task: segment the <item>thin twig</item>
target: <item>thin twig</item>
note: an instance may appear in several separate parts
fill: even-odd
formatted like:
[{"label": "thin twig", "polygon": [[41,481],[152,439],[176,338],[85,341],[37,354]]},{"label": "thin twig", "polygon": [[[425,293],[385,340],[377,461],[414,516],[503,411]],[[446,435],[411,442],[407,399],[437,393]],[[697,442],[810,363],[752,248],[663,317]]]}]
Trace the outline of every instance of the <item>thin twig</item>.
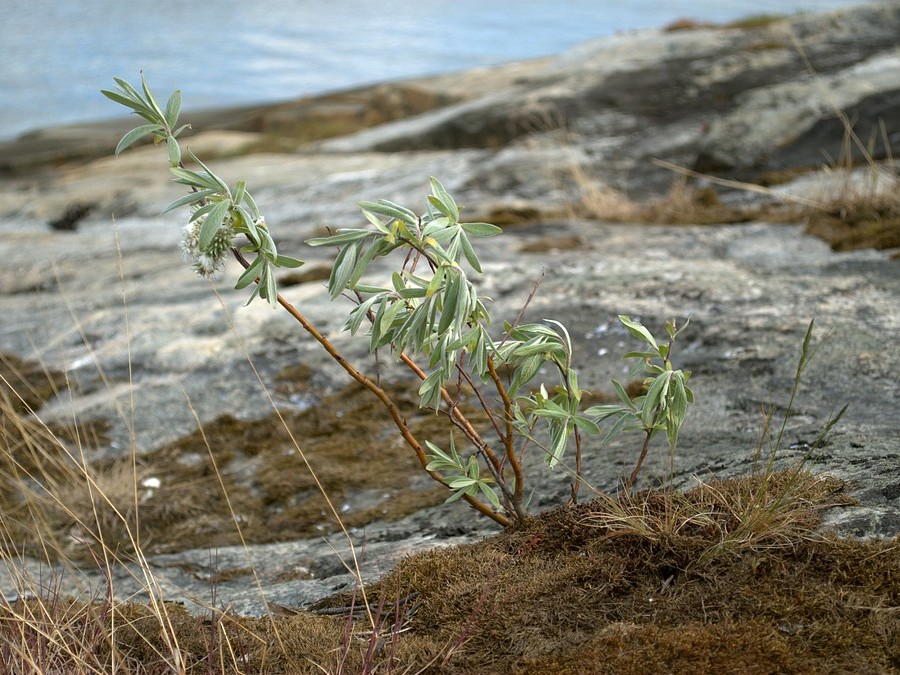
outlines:
[{"label": "thin twig", "polygon": [[[318,331],[299,311],[280,294],[276,294],[276,300],[325,350],[332,359],[341,366],[348,375],[375,395],[381,402],[391,417],[400,434],[415,453],[422,467],[431,478],[450,489],[447,483],[441,475],[427,469],[428,459],[422,446],[410,430],[408,424],[394,401],[380,386],[360,372],[340,354],[327,338]],[[506,528],[510,523],[509,518],[494,510],[470,495],[466,494],[462,498],[475,509]],[[246,269],[251,265],[237,248],[233,248],[232,252],[237,261]]]}]

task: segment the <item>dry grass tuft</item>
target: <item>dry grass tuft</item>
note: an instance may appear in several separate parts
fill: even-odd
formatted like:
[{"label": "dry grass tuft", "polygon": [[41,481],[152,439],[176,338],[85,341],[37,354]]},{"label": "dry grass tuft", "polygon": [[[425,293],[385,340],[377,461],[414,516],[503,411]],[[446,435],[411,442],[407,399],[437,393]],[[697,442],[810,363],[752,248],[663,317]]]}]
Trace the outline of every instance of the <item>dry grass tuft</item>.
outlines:
[{"label": "dry grass tuft", "polygon": [[[331,598],[317,611],[289,610],[258,619],[232,616],[210,607],[201,617],[165,600],[146,565],[148,605],[115,601],[112,573],[106,587],[75,599],[65,597],[53,575],[33,576],[23,564],[23,545],[40,560],[74,566],[70,542],[81,541],[97,567],[108,570],[122,560],[121,536],[130,544],[126,559],[143,561],[140,541],[131,536],[137,512],[153,508],[133,492],[144,474],[131,475],[124,467],[86,468],[65,451],[66,444],[33,417],[17,412],[10,403],[0,406],[6,504],[0,515],[0,566],[5,570],[4,598],[0,599],[0,673],[238,673],[479,672],[565,673],[726,672],[883,672],[900,667],[900,556],[895,555],[900,542],[842,541],[818,531],[819,513],[845,501],[836,482],[797,471],[700,484],[689,492],[653,491],[558,508],[537,517],[525,527],[466,546],[413,555],[366,592],[373,621],[364,614],[327,610],[364,604],[361,594]],[[30,485],[32,491],[16,511],[11,505],[13,491]],[[214,446],[225,439],[210,428],[205,438]],[[54,531],[65,520],[74,529],[61,536]],[[254,435],[244,432],[241,444],[252,448]]]},{"label": "dry grass tuft", "polygon": [[678,176],[672,183],[668,193],[663,196],[640,203],[632,200],[625,194],[607,185],[594,181],[578,166],[570,171],[577,195],[570,203],[568,216],[572,217],[609,222],[670,225],[675,224],[727,224],[751,220],[754,213],[721,204],[716,191],[712,187],[698,188],[684,176]]},{"label": "dry grass tuft", "polygon": [[839,185],[831,194],[822,195],[823,208],[810,210],[807,214],[807,231],[829,242],[832,248],[837,251],[857,250],[863,248],[889,249],[900,248],[900,180],[892,164],[869,166],[861,181],[851,168],[832,169],[829,183]]}]

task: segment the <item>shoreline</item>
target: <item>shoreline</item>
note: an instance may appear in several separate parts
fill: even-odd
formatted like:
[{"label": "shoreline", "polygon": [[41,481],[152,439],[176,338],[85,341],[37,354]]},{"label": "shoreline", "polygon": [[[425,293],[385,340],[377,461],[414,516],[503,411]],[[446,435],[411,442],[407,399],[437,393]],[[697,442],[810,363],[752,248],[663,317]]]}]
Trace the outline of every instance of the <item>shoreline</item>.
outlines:
[{"label": "shoreline", "polygon": [[[182,138],[209,131],[234,131],[260,134],[271,139],[280,138],[288,141],[279,148],[294,150],[307,143],[349,134],[379,124],[404,118],[484,95],[499,86],[507,86],[533,69],[541,69],[567,54],[568,50],[559,54],[440,74],[392,80],[283,100],[182,111],[182,120],[192,124],[195,130],[186,129]],[[35,128],[12,139],[0,140],[0,179],[26,177],[50,168],[73,164],[83,164],[112,154],[121,136],[135,126],[135,115]],[[602,42],[604,37],[588,43]],[[161,97],[171,92],[158,92]]]}]

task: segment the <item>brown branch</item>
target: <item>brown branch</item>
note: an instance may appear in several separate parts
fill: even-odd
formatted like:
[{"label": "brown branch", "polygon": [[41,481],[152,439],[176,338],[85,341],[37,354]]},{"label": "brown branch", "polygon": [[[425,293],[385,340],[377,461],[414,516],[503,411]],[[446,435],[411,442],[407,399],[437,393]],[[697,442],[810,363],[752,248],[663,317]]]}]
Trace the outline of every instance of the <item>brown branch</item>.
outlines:
[{"label": "brown branch", "polygon": [[[488,417],[494,430],[497,435],[499,440],[505,444],[506,438],[496,419],[496,415],[491,409],[477,384],[469,373],[457,363],[457,367],[461,380],[465,380],[478,400],[480,406]],[[502,468],[502,462],[498,468]]]},{"label": "brown branch", "polygon": [[514,504],[521,504],[524,493],[524,478],[520,460],[516,455],[513,442],[513,404],[499,374],[496,369],[493,358],[489,356],[487,363],[492,380],[502,400],[506,427],[505,448],[507,459],[515,475]]},{"label": "brown branch", "polygon": [[[376,396],[386,409],[404,440],[414,451],[422,467],[431,478],[449,488],[446,482],[441,475],[426,468],[428,460],[424,450],[410,430],[406,421],[389,395],[373,381],[361,373],[341,355],[325,336],[320,333],[299,311],[279,294],[276,294],[276,300],[325,350],[334,361],[343,368],[348,375]],[[510,525],[509,518],[493,510],[483,503],[470,495],[466,494],[462,497],[475,509],[505,527]],[[232,254],[246,270],[250,265],[238,249],[233,247]]]},{"label": "brown branch", "polygon": [[582,447],[580,431],[577,426],[574,428],[574,432],[576,451],[576,456],[575,479],[573,480],[571,489],[572,495],[571,500],[573,504],[577,503],[577,498],[581,482],[582,470]]},{"label": "brown branch", "polygon": [[[522,506],[521,496],[517,497],[515,492],[510,491],[508,483],[502,475],[502,465],[496,454],[490,446],[474,428],[466,416],[457,408],[448,392],[442,386],[441,391],[442,398],[448,406],[451,419],[462,431],[484,457],[487,467],[503,493],[504,497],[515,513],[519,522],[524,522],[527,518],[527,514]],[[401,354],[399,358],[424,381],[427,376],[412,359],[405,354]],[[517,491],[521,476],[521,470],[515,471],[518,464],[514,463],[514,471],[517,478]]]},{"label": "brown branch", "polygon": [[646,433],[642,449],[636,466],[628,480],[624,486],[624,492],[627,494],[633,485],[636,479],[649,448],[652,432],[648,430]]}]

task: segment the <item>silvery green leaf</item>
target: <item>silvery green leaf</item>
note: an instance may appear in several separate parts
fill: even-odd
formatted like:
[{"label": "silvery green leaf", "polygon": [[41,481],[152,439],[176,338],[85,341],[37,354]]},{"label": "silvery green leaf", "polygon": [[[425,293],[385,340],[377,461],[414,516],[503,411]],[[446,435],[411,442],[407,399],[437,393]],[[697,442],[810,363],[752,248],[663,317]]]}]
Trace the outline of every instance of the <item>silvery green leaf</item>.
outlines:
[{"label": "silvery green leaf", "polygon": [[452,274],[445,287],[442,300],[443,307],[438,328],[438,333],[444,333],[450,326],[457,314],[457,300],[461,291],[461,277],[457,274]]},{"label": "silvery green leaf", "polygon": [[348,316],[348,318],[344,325],[344,329],[353,334],[357,332],[362,322],[368,315],[369,311],[375,303],[382,301],[382,296],[374,296],[367,299],[352,309]]},{"label": "silvery green leaf", "polygon": [[612,380],[612,384],[620,400],[629,408],[633,408],[633,404],[630,398],[622,385],[616,380]]},{"label": "silvery green leaf", "polygon": [[312,246],[336,246],[361,240],[374,234],[368,229],[349,228],[339,230],[337,234],[326,237],[311,238],[305,241],[306,244]]},{"label": "silvery green leaf", "polygon": [[433,276],[429,282],[426,290],[428,296],[434,295],[444,284],[444,280],[447,274],[447,267],[442,265],[436,269]]},{"label": "silvery green leaf", "polygon": [[205,215],[209,213],[215,206],[217,202],[209,202],[201,206],[191,213],[191,218],[190,216],[189,222],[193,222]]},{"label": "silvery green leaf", "polygon": [[429,374],[423,382],[419,389],[418,393],[420,397],[420,407],[434,409],[436,412],[439,408],[441,399],[441,380],[439,370]]},{"label": "silvery green leaf", "polygon": [[453,236],[450,240],[449,244],[446,249],[446,255],[449,260],[455,263],[460,262],[461,246],[460,236]]},{"label": "silvery green leaf", "polygon": [[178,166],[181,161],[181,152],[180,147],[176,139],[172,136],[168,136],[166,140],[168,157],[170,166]]},{"label": "silvery green leaf", "polygon": [[500,510],[501,506],[499,498],[495,490],[484,482],[479,482],[478,487],[495,509]]},{"label": "silvery green leaf", "polygon": [[450,455],[446,453],[439,447],[430,441],[426,440],[425,443],[428,448],[434,456],[449,465],[462,471],[462,468]]},{"label": "silvery green leaf", "polygon": [[239,290],[245,288],[256,280],[265,264],[265,258],[258,255],[245,271],[241,274],[236,283],[234,289]]},{"label": "silvery green leaf", "polygon": [[459,240],[463,254],[467,261],[474,271],[481,273],[483,271],[479,260],[469,239],[465,234],[461,234]]},{"label": "silvery green leaf", "polygon": [[582,415],[577,415],[572,418],[574,423],[580,430],[593,435],[598,435],[600,432],[600,427],[593,421]]},{"label": "silvery green leaf", "polygon": [[236,227],[247,236],[254,248],[254,250],[260,246],[261,239],[258,228],[254,219],[247,209],[242,206],[238,206],[232,209]]},{"label": "silvery green leaf", "polygon": [[437,243],[443,243],[453,236],[455,228],[449,227],[450,223],[449,219],[445,217],[433,219],[424,226],[422,233],[423,240],[431,236]]},{"label": "silvery green leaf", "polygon": [[248,207],[255,220],[256,219],[260,218],[260,212],[256,204],[249,191],[245,191],[243,201]]},{"label": "silvery green leaf", "polygon": [[190,193],[174,201],[165,207],[162,213],[166,213],[177,208],[199,202],[213,195],[218,194],[217,190],[208,189],[190,192]]},{"label": "silvery green leaf", "polygon": [[143,99],[140,93],[128,82],[122,78],[114,77],[113,79],[123,92],[124,93],[136,100],[142,101]]},{"label": "silvery green leaf", "polygon": [[128,147],[137,141],[153,133],[161,132],[163,129],[159,124],[145,124],[137,127],[125,134],[119,142],[115,150],[115,155],[117,156]]},{"label": "silvery green leaf", "polygon": [[236,184],[235,188],[232,192],[232,199],[235,204],[240,204],[244,201],[244,197],[246,193],[246,184],[244,180],[239,180]]},{"label": "silvery green leaf", "polygon": [[347,282],[352,275],[356,264],[357,254],[357,246],[353,244],[349,244],[340,250],[334,261],[328,287],[329,293],[332,299],[335,299],[346,287]]},{"label": "silvery green leaf", "polygon": [[625,425],[629,422],[635,420],[635,416],[626,411],[623,411],[607,433],[602,442],[604,445],[609,443],[622,431],[626,428]]},{"label": "silvery green leaf", "polygon": [[545,319],[546,322],[555,325],[560,330],[557,332],[561,333],[563,338],[565,342],[567,353],[572,354],[572,344],[570,335],[564,324],[556,320],[550,319]]},{"label": "silvery green leaf", "polygon": [[201,227],[199,237],[199,244],[200,250],[205,252],[219,229],[222,225],[228,212],[230,205],[229,201],[220,201],[213,206],[208,213],[206,218]]},{"label": "silvery green leaf", "polygon": [[427,292],[425,289],[417,288],[404,288],[396,292],[399,296],[403,298],[408,300],[413,299],[419,299],[427,297]]},{"label": "silvery green leaf", "polygon": [[390,290],[383,287],[366,284],[354,284],[353,288],[360,293],[364,294],[377,293],[381,293]]},{"label": "silvery green leaf", "polygon": [[391,303],[382,303],[382,308],[386,307],[383,312],[380,311],[376,321],[377,325],[373,326],[373,337],[378,333],[380,337],[374,347],[380,347],[390,342],[393,335],[392,329],[394,322],[398,315],[405,307],[404,301],[396,301]]},{"label": "silvery green leaf", "polygon": [[204,171],[209,180],[219,187],[223,195],[227,195],[231,198],[231,192],[226,183],[213,172],[191,151],[190,155],[193,161],[197,163]]},{"label": "silvery green leaf", "polygon": [[380,219],[377,215],[364,209],[363,213],[367,220],[376,227],[377,230],[383,234],[392,237],[386,223]]},{"label": "silvery green leaf", "polygon": [[267,256],[270,260],[274,260],[277,255],[277,248],[273,238],[266,228],[257,228],[257,232],[260,240],[260,244],[259,248],[260,252]]},{"label": "silvery green leaf", "polygon": [[514,395],[517,390],[522,386],[531,380],[537,373],[543,361],[541,355],[537,354],[527,358],[519,364],[515,371],[513,377],[509,390],[510,396]]},{"label": "silvery green leaf", "polygon": [[264,269],[264,277],[266,292],[266,299],[273,308],[277,305],[277,292],[275,279],[267,265]]},{"label": "silvery green leaf", "polygon": [[646,342],[651,345],[654,349],[658,349],[657,343],[651,333],[642,324],[633,321],[626,315],[619,315],[619,320],[633,336]]},{"label": "silvery green leaf", "polygon": [[468,476],[458,476],[450,478],[447,482],[450,489],[463,489],[475,485],[478,481]]},{"label": "silvery green leaf", "polygon": [[502,229],[498,226],[482,222],[475,222],[473,223],[461,223],[460,225],[466,233],[474,237],[491,237],[496,235],[502,233]]},{"label": "silvery green leaf", "polygon": [[145,97],[145,101],[150,105],[160,121],[165,121],[165,116],[155,98],[149,88],[142,72],[141,75],[141,82]]},{"label": "silvery green leaf", "polygon": [[445,503],[451,503],[456,501],[460,499],[467,494],[465,487],[453,493],[449,498],[445,500]]},{"label": "silvery green leaf", "polygon": [[549,468],[553,468],[559,463],[565,452],[568,440],[568,436],[564,427],[555,425],[552,425],[549,452],[547,460]]},{"label": "silvery green leaf", "polygon": [[414,212],[404,207],[387,200],[380,200],[377,202],[364,201],[357,204],[365,211],[385,216],[394,219],[398,219],[413,225],[417,222],[417,218]]},{"label": "silvery green leaf", "polygon": [[683,377],[680,371],[675,371],[672,378],[673,384],[670,402],[671,412],[673,417],[680,425],[686,416],[687,404],[687,395],[685,389]]},{"label": "silvery green leaf", "polygon": [[108,90],[101,90],[102,94],[114,102],[131,109],[149,122],[157,122],[154,116],[153,111],[139,100],[134,100],[120,93]]},{"label": "silvery green leaf", "polygon": [[178,117],[180,113],[182,99],[180,90],[175,90],[170,96],[167,102],[165,114],[165,119],[168,125],[169,129],[174,129],[177,123]]},{"label": "silvery green leaf", "polygon": [[523,344],[515,350],[515,357],[525,357],[537,354],[543,356],[548,353],[553,349],[553,345],[543,341],[536,341]]},{"label": "silvery green leaf", "polygon": [[455,222],[458,221],[459,215],[458,208],[455,201],[440,182],[435,178],[431,176],[430,181],[431,188],[435,201],[429,195],[429,201],[439,210]]},{"label": "silvery green leaf", "polygon": [[644,398],[641,408],[641,418],[645,425],[650,424],[656,416],[657,410],[664,410],[666,406],[665,402],[664,393],[668,385],[668,377],[665,375],[660,375],[653,381]]},{"label": "silvery green leaf", "polygon": [[281,255],[277,255],[274,262],[275,266],[283,268],[298,268],[305,264],[305,262],[301,260],[289,256]]},{"label": "silvery green leaf", "polygon": [[220,194],[222,193],[221,187],[218,183],[207,176],[196,172],[178,167],[171,167],[170,171],[174,178],[175,182],[200,189],[211,189]]},{"label": "silvery green leaf", "polygon": [[671,452],[674,453],[676,449],[679,426],[668,419],[665,428],[668,444]]}]

